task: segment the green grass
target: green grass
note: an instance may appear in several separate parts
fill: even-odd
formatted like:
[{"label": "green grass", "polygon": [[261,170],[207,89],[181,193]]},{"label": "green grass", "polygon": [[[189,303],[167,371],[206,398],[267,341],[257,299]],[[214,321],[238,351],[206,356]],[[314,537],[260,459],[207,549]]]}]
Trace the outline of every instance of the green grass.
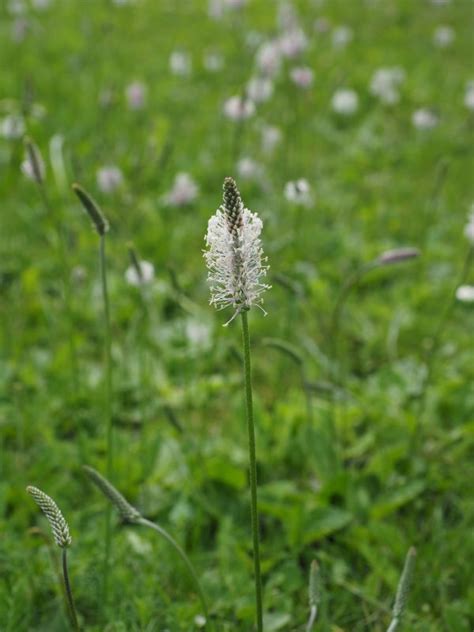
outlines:
[{"label": "green grass", "polygon": [[[262,217],[272,288],[266,295],[267,318],[257,310],[250,312],[266,632],[303,630],[309,615],[307,589],[311,560],[318,558],[323,589],[316,631],[385,632],[407,549],[416,546],[417,561],[404,629],[416,632],[467,632],[472,630],[474,509],[472,499],[474,424],[472,304],[454,303],[439,338],[437,332],[461,274],[469,245],[462,232],[473,196],[473,116],[463,104],[466,81],[473,79],[473,3],[459,0],[438,8],[425,0],[338,0],[296,3],[311,44],[301,61],[315,70],[314,87],[303,94],[289,83],[287,62],[275,82],[275,94],[242,129],[240,151],[265,165],[265,184],[238,180],[234,163],[235,125],[222,116],[222,102],[240,91],[253,72],[254,51],[247,42],[250,31],[269,39],[276,31],[275,5],[271,0],[252,0],[244,11],[215,22],[207,17],[207,1],[146,0],[120,8],[105,0],[56,0],[47,11],[28,10],[27,37],[19,44],[10,35],[14,18],[0,5],[0,115],[24,112],[28,131],[47,161],[46,189],[54,212],[45,211],[36,186],[22,175],[23,141],[0,138],[0,628],[6,632],[67,630],[63,601],[47,544],[30,527],[48,528],[24,489],[35,484],[56,500],[71,527],[73,542],[68,558],[72,590],[84,630],[188,632],[201,611],[194,585],[166,543],[144,530],[114,524],[108,608],[101,603],[105,502],[80,468],[86,463],[106,473],[102,304],[96,236],[69,186],[57,185],[47,153],[52,136],[62,134],[68,182],[80,182],[99,202],[112,226],[107,238],[113,362],[114,484],[146,517],[163,525],[186,551],[199,574],[218,631],[250,631],[255,618],[247,469],[247,449],[238,322],[222,328],[231,315],[210,309],[202,251],[207,221],[220,203],[223,177],[236,175],[245,204]],[[338,344],[340,365],[336,368],[330,318],[346,276],[385,250],[402,246],[419,247],[419,259],[368,273],[350,295],[342,313]],[[369,94],[368,84],[375,69],[398,64],[407,72],[398,106],[385,107]],[[196,202],[185,208],[167,208],[162,199],[178,171],[190,172],[201,188]],[[130,239],[141,257],[155,264],[156,281],[144,294],[124,281]],[[320,16],[354,29],[354,40],[343,50],[333,49],[330,34],[315,34],[311,24]],[[331,94],[343,85],[359,93],[359,112],[344,121],[330,110]],[[286,181],[302,177],[310,181],[315,204],[302,210],[288,203],[282,193]],[[96,169],[105,164],[118,164],[124,173],[124,187],[110,196],[96,189]],[[135,78],[148,84],[147,106],[140,113],[127,110],[123,90]],[[272,157],[261,154],[260,124],[279,125],[284,139]],[[171,75],[167,60],[174,49],[188,50],[194,62],[190,78]],[[431,131],[416,130],[410,121],[414,109],[427,106],[438,112],[439,125]],[[441,50],[432,45],[433,31],[440,24],[452,25],[457,36],[451,47]],[[203,68],[202,54],[211,50],[223,54],[225,69],[212,75]],[[265,342],[276,338],[301,355],[307,390],[302,389],[301,370],[285,349]],[[72,278],[69,309],[63,297],[63,277]],[[66,240],[66,276],[58,234],[59,221]],[[111,89],[111,105],[99,106],[99,95]]]}]

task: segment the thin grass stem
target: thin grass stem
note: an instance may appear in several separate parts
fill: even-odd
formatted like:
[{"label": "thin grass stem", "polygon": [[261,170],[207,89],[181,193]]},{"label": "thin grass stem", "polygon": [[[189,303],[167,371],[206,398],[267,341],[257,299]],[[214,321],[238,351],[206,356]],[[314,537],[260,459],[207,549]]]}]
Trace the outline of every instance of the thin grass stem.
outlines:
[{"label": "thin grass stem", "polygon": [[[101,234],[99,245],[100,273],[104,310],[104,337],[105,359],[105,389],[104,394],[105,400],[104,404],[106,424],[106,444],[107,448],[106,463],[106,468],[107,478],[113,479],[114,447],[112,410],[112,367],[111,344],[110,310],[108,292],[106,266],[105,234]],[[105,520],[105,549],[104,564],[103,593],[104,603],[107,604],[108,592],[108,583],[111,549],[111,507],[107,505]]]},{"label": "thin grass stem", "polygon": [[67,549],[66,547],[62,549],[62,565],[64,584],[67,604],[68,606],[68,610],[73,630],[77,632],[80,630],[77,618],[77,614],[70,584],[67,561]]},{"label": "thin grass stem", "polygon": [[246,403],[246,411],[248,431],[249,450],[251,505],[251,523],[253,543],[254,568],[255,580],[256,605],[257,627],[258,632],[263,632],[263,626],[262,587],[261,580],[259,542],[259,526],[257,496],[257,479],[255,435],[251,373],[250,341],[247,311],[241,311],[244,364],[245,395]]},{"label": "thin grass stem", "polygon": [[77,356],[77,350],[74,338],[74,323],[72,305],[72,300],[71,283],[69,273],[70,268],[67,260],[66,251],[66,238],[59,213],[55,213],[44,184],[44,182],[38,182],[37,185],[42,203],[48,217],[54,221],[55,225],[57,241],[57,250],[62,279],[64,308],[65,312],[66,320],[68,324],[68,341],[70,361],[72,392],[77,394],[79,389],[79,372]]}]

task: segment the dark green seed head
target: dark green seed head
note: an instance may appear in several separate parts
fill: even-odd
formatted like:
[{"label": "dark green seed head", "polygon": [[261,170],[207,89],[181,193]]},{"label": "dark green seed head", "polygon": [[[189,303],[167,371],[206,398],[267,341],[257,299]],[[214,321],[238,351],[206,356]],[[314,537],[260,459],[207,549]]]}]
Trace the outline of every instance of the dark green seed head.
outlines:
[{"label": "dark green seed head", "polygon": [[79,184],[76,183],[72,185],[73,192],[75,192],[92,222],[99,235],[103,236],[109,229],[109,224],[97,203],[93,199]]},{"label": "dark green seed head", "polygon": [[230,177],[226,177],[224,181],[223,190],[223,209],[229,223],[230,232],[236,236],[238,229],[242,227],[243,223],[243,205],[239,190],[234,179]]}]

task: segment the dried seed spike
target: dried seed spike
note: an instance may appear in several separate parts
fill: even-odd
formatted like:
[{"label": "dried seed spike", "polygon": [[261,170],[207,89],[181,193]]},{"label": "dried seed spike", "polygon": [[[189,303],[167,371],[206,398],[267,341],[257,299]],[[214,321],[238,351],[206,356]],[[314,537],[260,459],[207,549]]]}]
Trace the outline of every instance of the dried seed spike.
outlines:
[{"label": "dried seed spike", "polygon": [[28,486],[27,491],[31,494],[35,501],[43,512],[48,520],[52,530],[54,539],[57,545],[62,548],[66,548],[71,545],[72,540],[70,534],[68,525],[63,515],[52,498],[34,486]]},{"label": "dried seed spike", "polygon": [[29,137],[25,137],[24,141],[25,147],[27,154],[27,159],[31,167],[31,171],[33,178],[37,183],[41,185],[44,181],[45,173],[45,169],[44,162],[38,147]]},{"label": "dried seed spike", "polygon": [[83,468],[89,477],[104,495],[116,506],[123,521],[127,523],[134,523],[141,518],[141,515],[137,509],[133,507],[115,487],[104,477],[100,473],[90,466],[84,465]]},{"label": "dried seed spike", "polygon": [[71,187],[78,197],[93,223],[99,235],[103,236],[109,229],[109,224],[98,205],[88,193],[78,184],[74,183]]}]

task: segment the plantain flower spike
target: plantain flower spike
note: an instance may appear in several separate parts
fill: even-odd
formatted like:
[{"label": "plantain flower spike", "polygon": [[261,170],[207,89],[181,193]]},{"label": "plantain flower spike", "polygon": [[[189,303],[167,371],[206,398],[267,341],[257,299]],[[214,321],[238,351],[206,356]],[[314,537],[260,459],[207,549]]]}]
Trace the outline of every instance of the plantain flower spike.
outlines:
[{"label": "plantain flower spike", "polygon": [[223,191],[223,203],[209,221],[205,240],[207,248],[203,253],[207,265],[211,296],[210,303],[220,310],[229,307],[234,308],[234,313],[227,325],[240,313],[249,309],[254,305],[258,307],[266,314],[262,307],[262,294],[271,287],[263,282],[268,270],[261,243],[262,222],[258,215],[245,208],[233,177],[227,177],[224,182]]},{"label": "plantain flower spike", "polygon": [[28,486],[27,490],[41,509],[48,520],[52,530],[55,543],[61,548],[66,548],[70,546],[72,541],[70,534],[68,525],[64,517],[53,499],[39,489],[33,486]]}]

